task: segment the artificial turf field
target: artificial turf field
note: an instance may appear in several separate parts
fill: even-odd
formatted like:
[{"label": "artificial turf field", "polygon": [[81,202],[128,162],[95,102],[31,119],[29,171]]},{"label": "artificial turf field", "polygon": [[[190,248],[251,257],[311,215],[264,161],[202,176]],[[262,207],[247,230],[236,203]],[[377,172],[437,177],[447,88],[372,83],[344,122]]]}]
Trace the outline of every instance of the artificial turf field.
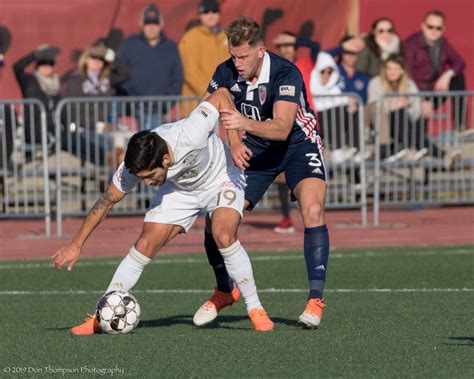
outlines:
[{"label": "artificial turf field", "polygon": [[[331,252],[323,322],[319,330],[303,330],[295,322],[305,305],[307,284],[304,260],[301,252],[255,253],[251,256],[261,300],[275,323],[274,332],[260,333],[251,330],[243,301],[223,311],[214,325],[200,330],[192,325],[193,313],[211,293],[213,276],[204,254],[157,257],[147,268],[133,292],[142,306],[141,324],[129,335],[99,335],[80,337],[71,335],[69,328],[81,321],[85,312],[92,312],[96,301],[106,287],[120,259],[82,259],[71,272],[52,270],[49,261],[0,261],[0,301],[2,333],[0,340],[0,377],[104,377],[117,376],[142,378],[177,377],[474,377],[474,246],[447,247],[364,249],[336,250]],[[104,369],[118,369],[123,371],[108,372]]]}]

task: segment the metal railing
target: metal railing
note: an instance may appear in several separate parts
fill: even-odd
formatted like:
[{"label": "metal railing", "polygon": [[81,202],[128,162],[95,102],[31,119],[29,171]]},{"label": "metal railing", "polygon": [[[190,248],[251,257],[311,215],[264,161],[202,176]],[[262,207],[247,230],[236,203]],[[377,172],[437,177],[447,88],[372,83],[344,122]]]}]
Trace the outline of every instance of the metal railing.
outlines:
[{"label": "metal railing", "polygon": [[366,148],[366,139],[364,123],[364,105],[362,99],[355,93],[345,93],[341,95],[329,95],[313,96],[313,100],[318,111],[318,120],[320,128],[320,133],[324,142],[324,155],[328,177],[328,186],[326,198],[326,209],[336,209],[361,208],[361,221],[363,226],[367,226],[367,197],[366,174],[366,162],[369,157]]},{"label": "metal railing", "polygon": [[[393,94],[384,96],[375,103],[373,109],[363,106],[361,99],[354,94],[316,96],[315,99],[335,100],[333,104],[319,112],[318,116],[325,147],[324,155],[329,179],[326,203],[327,208],[360,208],[363,226],[367,224],[367,198],[372,195],[374,204],[374,225],[379,224],[380,207],[393,205],[442,204],[474,204],[474,92],[450,92],[444,93]],[[51,218],[50,181],[55,187],[54,208],[56,212],[57,234],[62,235],[62,220],[65,215],[85,215],[107,185],[121,160],[129,137],[138,130],[178,120],[188,115],[197,102],[197,98],[177,97],[125,98],[71,98],[61,101],[55,111],[55,130],[48,135],[48,116],[42,103],[36,100],[24,100],[0,101],[0,202],[2,206],[0,217],[12,218],[25,217],[45,217],[46,236],[51,234]],[[153,195],[153,189],[140,184],[112,212],[116,214],[144,214]],[[278,198],[272,186],[260,204],[260,208],[273,208]],[[431,102],[434,109],[428,118],[421,110],[423,99]],[[372,113],[374,128],[373,134],[367,132],[368,125],[365,119]]]},{"label": "metal railing", "polygon": [[46,237],[51,235],[51,208],[49,184],[49,165],[48,158],[49,150],[54,144],[47,130],[46,112],[42,103],[34,99],[26,99],[22,100],[0,100],[0,201],[1,205],[0,218],[10,218],[39,217],[44,218]]},{"label": "metal railing", "polygon": [[440,93],[426,92],[415,94],[387,94],[376,101],[375,122],[374,202],[374,225],[379,225],[380,206],[397,205],[449,204],[474,204],[474,120],[472,112],[474,108],[474,91]]},{"label": "metal railing", "polygon": [[[137,131],[156,127],[164,123],[173,122],[188,115],[197,103],[198,97],[162,96],[160,97],[128,97],[68,98],[61,101],[55,110],[56,168],[56,211],[57,235],[62,235],[62,218],[67,215],[85,215],[96,200],[99,193],[104,191],[117,167],[122,161],[128,140]],[[114,207],[111,213],[125,215],[144,214],[154,194],[153,189],[140,183],[126,198]]]}]

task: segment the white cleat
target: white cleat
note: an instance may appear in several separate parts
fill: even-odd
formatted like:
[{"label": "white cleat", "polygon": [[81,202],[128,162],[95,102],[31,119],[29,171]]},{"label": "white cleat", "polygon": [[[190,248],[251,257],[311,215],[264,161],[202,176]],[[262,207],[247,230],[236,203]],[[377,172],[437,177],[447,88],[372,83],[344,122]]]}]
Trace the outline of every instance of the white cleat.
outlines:
[{"label": "white cleat", "polygon": [[321,299],[309,299],[306,306],[305,311],[300,315],[298,319],[300,324],[308,328],[316,328],[320,325],[322,317],[322,310],[325,306]]},{"label": "white cleat", "polygon": [[210,299],[203,304],[196,312],[193,318],[193,322],[195,326],[199,327],[204,326],[214,321],[217,316],[219,311],[226,307],[231,305],[239,300],[240,296],[240,292],[237,287],[234,287],[233,291],[229,293],[222,292],[215,289],[213,294]]}]

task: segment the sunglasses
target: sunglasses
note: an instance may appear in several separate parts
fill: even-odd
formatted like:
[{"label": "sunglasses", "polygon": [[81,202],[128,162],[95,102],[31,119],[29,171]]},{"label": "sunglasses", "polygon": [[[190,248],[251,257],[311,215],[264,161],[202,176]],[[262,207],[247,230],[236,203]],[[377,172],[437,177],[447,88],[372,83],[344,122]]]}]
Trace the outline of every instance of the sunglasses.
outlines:
[{"label": "sunglasses", "polygon": [[200,13],[201,14],[209,14],[213,13],[211,14],[219,13],[219,11],[217,10],[207,10]]},{"label": "sunglasses", "polygon": [[379,29],[375,32],[378,34],[390,33],[394,33],[394,29],[392,28],[388,28],[390,29]]},{"label": "sunglasses", "polygon": [[331,73],[332,75],[333,70],[331,69],[325,69],[321,71],[321,75],[326,74],[330,75]]},{"label": "sunglasses", "polygon": [[443,26],[439,26],[431,25],[425,23],[425,26],[430,30],[434,30],[441,31],[443,30]]}]

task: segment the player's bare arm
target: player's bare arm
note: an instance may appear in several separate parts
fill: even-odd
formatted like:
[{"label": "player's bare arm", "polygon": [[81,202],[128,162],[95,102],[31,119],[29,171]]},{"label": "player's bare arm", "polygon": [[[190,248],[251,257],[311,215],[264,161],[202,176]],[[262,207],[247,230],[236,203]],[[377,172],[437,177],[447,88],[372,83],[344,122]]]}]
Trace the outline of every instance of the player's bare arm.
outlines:
[{"label": "player's bare arm", "polygon": [[70,271],[79,258],[83,245],[92,233],[103,220],[114,205],[123,199],[126,194],[119,191],[115,185],[111,183],[106,192],[103,193],[91,208],[82,225],[79,231],[71,242],[71,243],[62,248],[53,255],[54,263],[55,268],[59,269],[68,262],[68,271]]},{"label": "player's bare arm", "polygon": [[253,135],[270,140],[282,141],[286,140],[293,126],[298,108],[298,104],[281,100],[276,102],[275,103],[273,109],[273,119],[265,121],[255,121],[244,116],[239,112],[235,110],[229,109],[222,110],[222,114],[221,119],[222,123],[227,130],[238,130],[245,131]]},{"label": "player's bare arm", "polygon": [[[244,170],[249,166],[248,162],[253,154],[250,149],[242,143],[240,134],[238,130],[227,129],[227,135],[229,146],[234,164],[241,169]],[[228,110],[235,110],[235,108],[230,93],[227,89],[220,88],[211,95],[208,91],[201,98],[202,101],[210,101],[221,112]],[[216,98],[213,96],[217,93],[219,93]],[[211,99],[214,97],[214,100]]]}]

